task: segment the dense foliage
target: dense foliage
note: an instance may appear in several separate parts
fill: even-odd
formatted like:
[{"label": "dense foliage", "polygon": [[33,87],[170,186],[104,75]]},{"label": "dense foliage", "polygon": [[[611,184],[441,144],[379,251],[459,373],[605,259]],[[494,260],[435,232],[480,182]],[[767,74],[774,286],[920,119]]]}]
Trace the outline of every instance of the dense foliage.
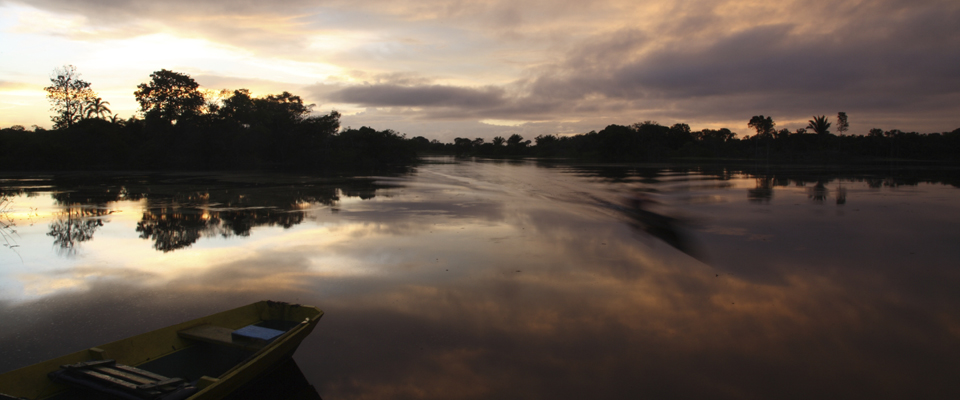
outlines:
[{"label": "dense foliage", "polygon": [[[412,143],[393,130],[378,131],[368,128],[340,130],[340,114],[334,111],[327,115],[311,115],[311,105],[305,105],[300,97],[287,93],[254,98],[246,89],[237,90],[218,101],[208,101],[195,81],[187,75],[163,69],[151,75],[151,81],[140,85],[134,94],[141,107],[142,118],[132,117],[126,120],[106,116],[109,110],[84,81],[86,102],[62,100],[63,96],[51,96],[55,111],[56,130],[45,130],[36,126],[32,132],[18,126],[0,130],[0,167],[7,169],[34,170],[47,169],[276,169],[337,170],[360,168],[367,169],[412,162],[416,157]],[[66,81],[62,73],[51,79],[56,89],[58,82]],[[63,86],[74,93],[74,86]]]},{"label": "dense foliage", "polygon": [[692,131],[687,124],[676,124],[669,127],[648,121],[627,126],[609,125],[604,130],[569,136],[549,135],[536,136],[533,146],[517,134],[507,143],[496,139],[491,143],[484,143],[483,139],[470,140],[457,137],[453,144],[419,143],[417,149],[459,155],[560,157],[614,162],[631,161],[660,161],[679,158],[758,159],[785,162],[829,161],[833,162],[864,161],[895,158],[902,159],[960,161],[960,129],[949,132],[924,134],[894,130],[873,129],[866,135],[851,135],[837,136],[828,131],[830,125],[822,115],[811,120],[810,129],[818,133],[806,133],[806,128],[791,132],[785,129],[777,131],[771,117],[757,116],[747,124],[757,130],[757,135],[737,138],[737,134],[726,128]]},{"label": "dense foliage", "polygon": [[50,79],[52,84],[44,89],[55,113],[52,119],[55,128],[64,128],[69,127],[86,116],[86,109],[88,104],[95,102],[94,108],[104,105],[92,89],[90,83],[81,79],[75,67],[70,64],[56,69]]}]

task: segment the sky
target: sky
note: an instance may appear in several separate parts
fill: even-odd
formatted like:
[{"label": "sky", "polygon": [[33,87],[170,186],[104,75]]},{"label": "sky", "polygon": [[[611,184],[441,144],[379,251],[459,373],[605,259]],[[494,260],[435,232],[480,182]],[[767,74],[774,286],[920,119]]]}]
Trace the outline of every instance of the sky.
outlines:
[{"label": "sky", "polygon": [[666,125],[685,122],[695,130],[726,127],[743,136],[752,132],[746,123],[754,115],[772,116],[779,128],[803,128],[814,115],[849,114],[850,134],[865,134],[872,128],[925,132],[951,131],[960,127],[960,4],[955,0],[683,0],[663,1],[625,0],[382,0],[264,1],[242,0],[0,0],[0,128],[15,125],[50,127],[50,105],[43,90],[55,68],[73,64],[115,113],[127,118],[139,112],[132,92],[156,70],[167,69],[191,75],[206,90],[248,88],[256,96],[290,91],[314,105],[315,114],[340,111],[342,127],[368,126],[448,142],[457,137],[482,138],[518,133],[529,139],[541,134],[574,134],[650,120]]}]

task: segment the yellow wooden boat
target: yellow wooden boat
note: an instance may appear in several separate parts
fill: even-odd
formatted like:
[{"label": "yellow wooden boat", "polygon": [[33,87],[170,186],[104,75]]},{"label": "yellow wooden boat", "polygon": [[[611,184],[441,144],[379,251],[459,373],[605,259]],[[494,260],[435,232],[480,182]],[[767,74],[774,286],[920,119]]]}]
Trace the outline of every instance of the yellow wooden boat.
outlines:
[{"label": "yellow wooden boat", "polygon": [[262,301],[248,305],[106,344],[8,372],[0,375],[0,399],[51,399],[72,398],[77,394],[130,399],[196,400],[222,398],[291,356],[305,337],[313,330],[324,313],[316,307],[269,301]]}]

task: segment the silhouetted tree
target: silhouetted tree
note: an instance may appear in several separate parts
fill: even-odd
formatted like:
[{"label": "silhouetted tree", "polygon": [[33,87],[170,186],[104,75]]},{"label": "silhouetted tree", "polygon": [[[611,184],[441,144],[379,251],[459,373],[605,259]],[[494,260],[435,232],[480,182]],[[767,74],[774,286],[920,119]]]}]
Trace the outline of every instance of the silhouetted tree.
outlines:
[{"label": "silhouetted tree", "polygon": [[689,143],[694,142],[694,136],[689,125],[685,123],[677,123],[669,128],[667,136],[667,146],[672,150],[679,150]]},{"label": "silhouetted tree", "polygon": [[458,156],[466,154],[470,152],[474,143],[470,139],[458,137],[454,139],[455,152]]},{"label": "silhouetted tree", "polygon": [[757,116],[753,116],[749,122],[748,121],[748,126],[754,128],[756,131],[758,136],[763,137],[767,137],[773,134],[774,128],[776,124],[771,117],[765,117],[762,115]]},{"label": "silhouetted tree", "polygon": [[521,135],[517,134],[512,134],[507,140],[508,147],[524,148],[532,142],[529,140],[524,141],[524,139]]},{"label": "silhouetted tree", "polygon": [[255,117],[258,123],[273,129],[286,129],[290,128],[295,124],[301,122],[310,111],[313,105],[305,105],[300,97],[285,91],[278,95],[269,95],[262,97],[253,99]]},{"label": "silhouetted tree", "polygon": [[181,119],[199,115],[205,102],[202,94],[198,91],[199,85],[188,75],[163,69],[151,74],[151,82],[138,85],[138,90],[133,93],[141,107],[141,111],[148,120],[158,120],[171,123]]},{"label": "silhouetted tree", "polygon": [[248,89],[239,89],[234,91],[232,95],[224,99],[217,112],[221,117],[249,127],[254,121],[255,105]]},{"label": "silhouetted tree", "polygon": [[95,92],[90,88],[91,84],[81,79],[74,65],[66,65],[55,69],[50,79],[51,85],[43,89],[48,93],[47,97],[52,104],[51,110],[57,114],[52,117],[55,129],[68,128],[83,117],[84,107],[90,99],[96,97]]},{"label": "silhouetted tree", "polygon": [[845,132],[849,129],[849,125],[847,116],[845,112],[839,112],[837,118],[837,130],[840,135],[843,136]]},{"label": "silhouetted tree", "polygon": [[538,135],[534,140],[537,146],[542,146],[546,147],[554,144],[559,141],[559,137],[554,135]]},{"label": "silhouetted tree", "polygon": [[536,144],[535,150],[538,156],[549,157],[556,156],[560,145],[561,140],[559,136],[555,135],[538,135],[534,140]]},{"label": "silhouetted tree", "polygon": [[508,154],[516,155],[520,155],[525,153],[528,147],[531,143],[531,140],[525,140],[521,135],[517,134],[512,134],[507,140],[507,149]]},{"label": "silhouetted tree", "polygon": [[341,114],[337,111],[331,111],[328,115],[312,116],[302,119],[298,126],[305,136],[312,137],[316,137],[322,139],[326,138],[334,134],[339,130]]},{"label": "silhouetted tree", "polygon": [[110,103],[106,101],[99,97],[87,99],[86,106],[86,110],[85,115],[87,118],[91,118],[95,117],[100,118],[104,118],[105,115],[109,115],[112,111],[107,107]]},{"label": "silhouetted tree", "polygon": [[340,164],[347,167],[370,167],[377,168],[391,165],[400,165],[415,159],[415,153],[413,148],[403,135],[389,129],[380,131],[367,127],[362,127],[358,129],[348,129],[331,138],[334,146],[333,159]]},{"label": "silhouetted tree", "polygon": [[832,124],[828,121],[826,116],[820,115],[822,116],[814,116],[812,120],[808,120],[808,124],[807,128],[813,130],[816,134],[820,135],[824,135],[829,134],[829,129]]},{"label": "silhouetted tree", "polygon": [[709,141],[726,142],[733,139],[737,135],[725,127],[718,130],[703,129],[700,133],[698,138],[703,141]]},{"label": "silhouetted tree", "polygon": [[495,147],[499,147],[503,146],[506,142],[506,139],[501,136],[497,136],[493,138],[492,143]]},{"label": "silhouetted tree", "polygon": [[415,146],[413,147],[419,151],[429,150],[431,144],[430,140],[422,136],[416,136],[409,140]]},{"label": "silhouetted tree", "polygon": [[[754,138],[759,139],[763,139],[765,143],[766,153],[766,157],[769,157],[770,151],[770,146],[769,139],[772,139],[775,132],[776,132],[774,128],[776,124],[771,117],[765,117],[762,115],[752,117],[748,124],[748,125],[756,130],[757,134]],[[757,151],[758,142],[754,140],[755,151]]]}]

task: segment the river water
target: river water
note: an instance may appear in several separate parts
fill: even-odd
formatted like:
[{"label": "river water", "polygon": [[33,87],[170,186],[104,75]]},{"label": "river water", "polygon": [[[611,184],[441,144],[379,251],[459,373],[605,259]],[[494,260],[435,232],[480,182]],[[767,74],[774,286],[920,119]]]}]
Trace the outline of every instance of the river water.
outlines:
[{"label": "river water", "polygon": [[960,174],[956,170],[893,166],[839,170],[813,167],[630,165],[605,166],[524,161],[432,159],[407,171],[381,176],[339,177],[280,174],[69,174],[2,177],[0,214],[0,372],[263,299],[318,305],[326,314],[293,358],[317,394],[329,399],[644,398],[958,398],[960,390]]}]

